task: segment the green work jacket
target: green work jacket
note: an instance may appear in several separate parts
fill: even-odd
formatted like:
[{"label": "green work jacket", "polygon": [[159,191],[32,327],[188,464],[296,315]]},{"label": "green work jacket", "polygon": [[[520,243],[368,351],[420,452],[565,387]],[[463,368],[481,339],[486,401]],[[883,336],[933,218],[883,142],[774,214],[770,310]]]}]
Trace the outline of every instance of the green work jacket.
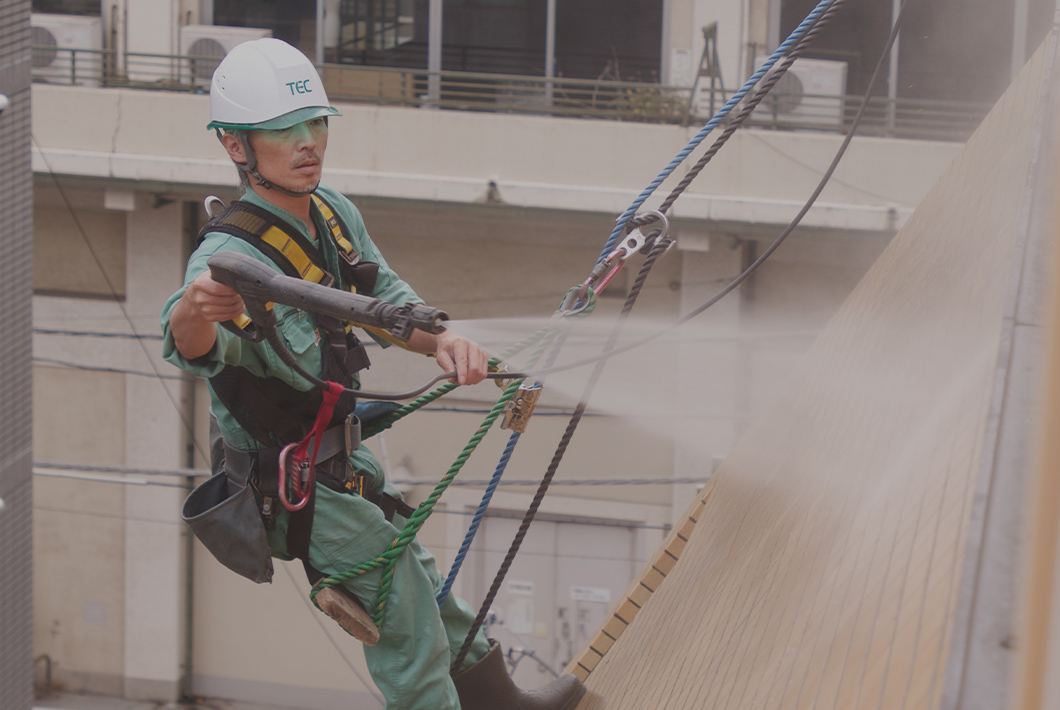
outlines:
[{"label": "green work jacket", "polygon": [[[209,378],[219,373],[225,365],[240,366],[260,377],[275,377],[300,390],[308,390],[313,386],[281,360],[267,343],[251,343],[223,328],[217,328],[217,339],[211,351],[198,358],[186,359],[176,348],[170,325],[172,310],[192,281],[207,269],[207,259],[217,252],[232,251],[244,253],[282,272],[274,262],[243,239],[221,232],[209,232],[190,257],[183,286],[165,304],[160,319],[164,336],[163,355],[166,360],[193,375]],[[377,282],[371,296],[398,305],[422,302],[410,286],[392,270],[368,235],[359,211],[351,202],[334,189],[320,184],[317,192],[345,225],[348,237],[362,260],[377,263],[379,267]],[[299,309],[277,304],[275,310],[279,333],[301,367],[311,373],[321,373],[320,335],[314,314]],[[228,444],[241,450],[257,450],[262,445],[240,426],[210,387],[211,408]],[[327,226],[316,207],[311,205],[311,214],[320,240],[313,240],[321,247],[330,272],[339,279],[338,253]],[[249,189],[241,199],[265,209],[281,218],[309,239],[308,229],[301,219],[265,201]],[[375,478],[381,475],[381,467],[370,451],[363,447],[353,455],[354,466]],[[349,386],[358,387],[360,383],[355,375]],[[378,341],[383,348],[389,343]]]}]

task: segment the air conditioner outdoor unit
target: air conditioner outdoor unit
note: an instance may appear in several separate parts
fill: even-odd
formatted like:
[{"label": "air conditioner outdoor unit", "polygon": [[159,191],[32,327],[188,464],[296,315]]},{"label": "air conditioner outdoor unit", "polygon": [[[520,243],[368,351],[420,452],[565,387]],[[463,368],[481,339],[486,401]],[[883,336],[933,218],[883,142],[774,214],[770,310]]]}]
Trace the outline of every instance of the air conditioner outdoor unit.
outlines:
[{"label": "air conditioner outdoor unit", "polygon": [[227,53],[236,46],[244,42],[271,36],[272,32],[268,29],[226,26],[204,25],[187,25],[180,28],[179,40],[181,60],[180,65],[180,82],[208,87],[215,69]]},{"label": "air conditioner outdoor unit", "polygon": [[[844,97],[846,92],[847,62],[804,58],[800,58],[795,61],[752,115],[752,122],[788,124],[825,127],[837,127],[842,125],[844,111]],[[756,66],[761,66],[768,57],[756,57]],[[778,61],[774,68],[782,62]]]},{"label": "air conditioner outdoor unit", "polygon": [[100,17],[31,13],[32,76],[34,80],[48,83],[87,86],[99,86],[102,75],[102,25]]}]

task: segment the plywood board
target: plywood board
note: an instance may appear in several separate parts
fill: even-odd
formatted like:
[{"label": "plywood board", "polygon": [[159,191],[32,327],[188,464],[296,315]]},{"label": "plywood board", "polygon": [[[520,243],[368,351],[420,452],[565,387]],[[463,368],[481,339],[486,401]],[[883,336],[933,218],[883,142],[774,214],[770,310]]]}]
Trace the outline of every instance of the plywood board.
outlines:
[{"label": "plywood board", "polygon": [[681,525],[630,590],[596,639],[571,667],[590,688],[580,710],[739,708],[938,708],[986,419],[993,389],[1010,276],[1020,244],[1020,227],[1035,155],[1047,57],[1044,49],[1032,60],[828,326],[774,406],[753,425]]}]

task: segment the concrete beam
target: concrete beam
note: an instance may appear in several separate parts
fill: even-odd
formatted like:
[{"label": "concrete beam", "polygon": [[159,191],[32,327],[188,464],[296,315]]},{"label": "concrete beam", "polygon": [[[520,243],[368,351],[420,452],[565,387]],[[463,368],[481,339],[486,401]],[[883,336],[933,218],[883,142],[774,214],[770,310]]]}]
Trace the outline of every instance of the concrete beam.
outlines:
[{"label": "concrete beam", "polygon": [[[344,115],[333,122],[325,181],[350,195],[474,204],[495,201],[522,207],[613,213],[622,212],[696,132],[679,126],[451,111],[435,111],[347,104],[338,106]],[[176,185],[234,186],[235,172],[204,126],[208,119],[208,97],[180,93],[34,85],[34,170],[79,177],[158,182]],[[840,134],[747,130],[738,132],[677,203],[675,215],[689,219],[754,224],[786,224],[819,180],[840,142]],[[807,227],[864,231],[895,231],[903,222],[959,148],[957,144],[862,137],[854,141],[840,168],[805,221]],[[64,118],[74,113],[91,118],[77,132],[69,131]],[[684,173],[679,169],[659,187],[659,196],[668,193]]]}]

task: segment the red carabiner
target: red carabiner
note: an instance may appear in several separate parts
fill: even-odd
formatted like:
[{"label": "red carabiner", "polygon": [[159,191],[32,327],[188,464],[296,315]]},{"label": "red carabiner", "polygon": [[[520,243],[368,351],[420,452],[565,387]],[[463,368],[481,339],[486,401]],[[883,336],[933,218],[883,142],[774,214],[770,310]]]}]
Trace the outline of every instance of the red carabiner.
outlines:
[{"label": "red carabiner", "polygon": [[299,456],[296,451],[295,462],[296,469],[292,478],[292,487],[297,500],[293,504],[288,497],[287,490],[287,481],[288,461],[292,451],[300,446],[300,442],[294,442],[282,448],[278,460],[278,479],[279,497],[284,508],[291,512],[295,512],[305,507],[309,499],[309,493],[312,489],[312,470],[310,472],[306,490],[303,494],[301,482],[301,471],[305,455]]},{"label": "red carabiner", "polygon": [[[324,392],[323,400],[312,429],[302,441],[286,445],[280,452],[278,462],[278,482],[280,499],[285,508],[292,512],[300,510],[309,502],[313,489],[315,464],[322,436],[331,418],[334,407],[344,391],[343,386],[329,381]],[[299,500],[292,504],[287,496],[287,481],[288,461],[293,450],[294,465],[299,469],[291,480],[292,489]],[[305,488],[303,492],[301,470],[305,463],[311,439],[315,445],[309,462]]]}]

